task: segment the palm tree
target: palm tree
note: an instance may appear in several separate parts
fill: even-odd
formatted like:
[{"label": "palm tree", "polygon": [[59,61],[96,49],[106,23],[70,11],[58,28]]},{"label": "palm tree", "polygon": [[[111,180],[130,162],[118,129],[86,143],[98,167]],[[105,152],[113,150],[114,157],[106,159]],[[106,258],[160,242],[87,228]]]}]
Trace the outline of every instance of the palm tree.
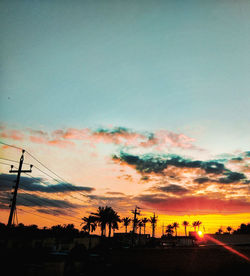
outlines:
[{"label": "palm tree", "polygon": [[155,228],[157,223],[158,217],[155,216],[155,212],[153,217],[152,218],[151,216],[149,220],[152,226],[152,236],[154,239],[155,235]]},{"label": "palm tree", "polygon": [[133,225],[133,230],[135,234],[137,231],[139,220],[138,218],[134,218],[136,219],[132,219]]},{"label": "palm tree", "polygon": [[124,217],[122,220],[123,224],[125,227],[125,231],[127,234],[127,228],[131,221],[132,220],[128,217]]},{"label": "palm tree", "polygon": [[233,227],[228,226],[227,229],[229,233],[230,234],[231,234],[232,228]]},{"label": "palm tree", "polygon": [[95,230],[97,226],[97,221],[96,217],[89,215],[91,216],[85,217],[82,218],[83,222],[82,221],[81,225],[84,224],[82,228],[84,230],[89,233],[95,231]]},{"label": "palm tree", "polygon": [[196,224],[198,228],[198,232],[199,230],[199,228],[202,223],[201,221],[196,221]]},{"label": "palm tree", "polygon": [[118,222],[121,222],[120,217],[117,213],[118,212],[116,212],[110,207],[108,218],[108,222],[109,230],[108,237],[112,236],[111,235],[111,229],[118,229]]},{"label": "palm tree", "polygon": [[168,225],[167,226],[166,232],[168,236],[172,236],[172,235],[174,231],[173,230],[173,226],[170,224]]},{"label": "palm tree", "polygon": [[196,232],[197,222],[195,220],[192,224],[193,227],[195,232]]},{"label": "palm tree", "polygon": [[145,236],[146,224],[149,220],[148,219],[148,217],[147,219],[146,217],[142,219],[144,230],[144,234]]},{"label": "palm tree", "polygon": [[139,220],[138,224],[139,230],[139,235],[141,235],[141,229],[144,225],[145,224],[141,221],[143,220]]},{"label": "palm tree", "polygon": [[183,221],[182,225],[185,227],[185,236],[187,236],[187,232],[186,229],[189,225],[189,222],[187,221]]},{"label": "palm tree", "polygon": [[89,236],[89,244],[88,246],[90,250],[91,246],[91,237],[90,232],[96,231],[95,230],[97,226],[97,218],[94,216],[89,215],[91,216],[87,217],[83,217],[83,219],[82,217],[83,223],[80,223],[85,225],[81,228],[85,231],[88,232]]},{"label": "palm tree", "polygon": [[111,207],[105,206],[107,207],[101,207],[99,206],[97,211],[96,213],[92,213],[90,214],[94,215],[98,223],[101,228],[101,236],[103,237],[106,233],[106,226],[108,223],[108,218],[110,210]]},{"label": "palm tree", "polygon": [[173,223],[173,227],[175,230],[175,236],[177,236],[177,229],[179,226],[180,225],[176,222]]},{"label": "palm tree", "polygon": [[222,228],[219,228],[217,234],[222,234],[223,232]]}]

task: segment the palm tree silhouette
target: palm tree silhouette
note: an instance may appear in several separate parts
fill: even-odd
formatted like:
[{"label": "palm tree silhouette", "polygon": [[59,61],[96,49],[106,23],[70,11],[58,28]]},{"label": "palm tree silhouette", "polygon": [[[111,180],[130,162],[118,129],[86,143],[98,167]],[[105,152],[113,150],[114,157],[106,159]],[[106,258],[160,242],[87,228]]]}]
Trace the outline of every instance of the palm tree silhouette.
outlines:
[{"label": "palm tree silhouette", "polygon": [[199,228],[202,223],[201,221],[196,221],[196,224],[198,228],[198,232],[199,230]]},{"label": "palm tree silhouette", "polygon": [[177,236],[177,228],[179,228],[179,224],[176,222],[173,223],[173,227],[175,230],[175,236]]},{"label": "palm tree silhouette", "polygon": [[168,225],[167,226],[166,232],[168,236],[172,236],[172,235],[174,231],[173,230],[173,226],[170,224]]},{"label": "palm tree silhouette", "polygon": [[144,225],[145,224],[141,221],[143,220],[139,220],[138,225],[139,229],[139,233],[141,236],[141,229]]},{"label": "palm tree silhouette", "polygon": [[106,232],[106,226],[108,223],[108,218],[110,210],[111,207],[105,206],[107,207],[100,207],[99,205],[97,212],[95,213],[91,213],[96,219],[98,223],[101,228],[101,235],[102,237],[105,236]]},{"label": "palm tree silhouette", "polygon": [[155,216],[155,212],[153,217],[152,218],[151,216],[149,220],[152,226],[152,236],[154,239],[155,235],[155,228],[157,223],[158,217]]},{"label": "palm tree silhouette", "polygon": [[185,236],[187,236],[187,232],[186,229],[189,225],[189,222],[187,221],[183,221],[182,225],[185,227]]},{"label": "palm tree silhouette", "polygon": [[134,230],[136,234],[137,231],[139,220],[138,218],[134,218],[136,219],[132,219],[133,224],[134,226]]},{"label": "palm tree silhouette", "polygon": [[108,236],[110,239],[111,235],[111,230],[114,229],[112,230],[118,229],[118,222],[121,222],[119,215],[114,211],[112,207],[108,207],[107,210],[107,222],[109,230]]},{"label": "palm tree silhouette", "polygon": [[82,218],[83,222],[82,224],[81,222],[81,226],[83,224],[85,225],[81,228],[84,230],[88,232],[89,236],[89,243],[88,247],[90,250],[91,246],[91,237],[90,232],[96,231],[95,230],[97,226],[97,218],[94,216],[89,215],[88,217],[84,217]]},{"label": "palm tree silhouette", "polygon": [[230,234],[231,234],[232,228],[233,227],[228,226],[227,229],[229,233]]},{"label": "palm tree silhouette", "polygon": [[147,219],[146,217],[142,219],[144,230],[144,234],[145,236],[146,224],[149,220],[148,219],[148,217]]},{"label": "palm tree silhouette", "polygon": [[91,216],[85,217],[82,218],[83,222],[82,221],[81,225],[84,224],[82,228],[84,230],[88,232],[89,233],[95,231],[95,230],[97,226],[97,221],[96,217],[89,215]]},{"label": "palm tree silhouette", "polygon": [[128,217],[124,217],[122,220],[123,224],[125,227],[125,231],[127,234],[127,228],[131,221],[132,220]]},{"label": "palm tree silhouette", "polygon": [[196,232],[197,222],[195,220],[192,224],[193,227],[195,232]]}]

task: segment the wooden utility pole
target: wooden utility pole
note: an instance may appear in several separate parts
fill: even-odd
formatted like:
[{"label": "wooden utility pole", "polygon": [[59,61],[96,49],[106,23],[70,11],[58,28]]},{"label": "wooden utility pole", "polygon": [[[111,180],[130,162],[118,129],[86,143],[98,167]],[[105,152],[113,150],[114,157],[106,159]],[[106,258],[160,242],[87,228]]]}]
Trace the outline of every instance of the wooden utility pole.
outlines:
[{"label": "wooden utility pole", "polygon": [[24,154],[25,150],[22,150],[22,154],[20,159],[19,166],[18,170],[13,170],[14,165],[11,165],[11,171],[10,169],[9,173],[17,173],[16,186],[15,184],[13,195],[13,199],[12,197],[10,208],[11,208],[9,217],[7,226],[9,227],[12,226],[13,219],[13,215],[16,209],[16,202],[17,194],[19,186],[20,179],[21,173],[28,173],[32,172],[31,170],[33,165],[30,165],[30,170],[22,170],[22,167],[24,158]]},{"label": "wooden utility pole", "polygon": [[132,212],[134,214],[133,225],[133,234],[135,234],[136,226],[136,216],[141,214],[140,213],[140,212],[137,211],[137,209],[141,209],[140,208],[136,206],[134,211],[133,209]]},{"label": "wooden utility pole", "polygon": [[132,239],[132,247],[134,247],[135,243],[135,238],[136,222],[136,216],[141,214],[139,213],[141,212],[136,211],[139,209],[140,209],[140,208],[136,206],[135,208],[136,209],[131,211],[132,213],[133,214],[134,214],[133,224]]}]

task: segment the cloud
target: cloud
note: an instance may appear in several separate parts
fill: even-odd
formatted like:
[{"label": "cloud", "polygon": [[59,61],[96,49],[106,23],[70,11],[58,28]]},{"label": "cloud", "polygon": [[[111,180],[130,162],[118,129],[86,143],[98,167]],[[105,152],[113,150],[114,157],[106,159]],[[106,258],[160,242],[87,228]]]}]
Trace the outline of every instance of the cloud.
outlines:
[{"label": "cloud", "polygon": [[0,138],[10,139],[14,140],[19,141],[23,140],[25,137],[25,136],[22,132],[18,130],[14,130],[0,129],[1,133],[0,131]]},{"label": "cloud", "polygon": [[171,166],[182,168],[198,168],[203,169],[207,173],[211,173],[218,174],[222,173],[225,169],[224,164],[220,163],[216,161],[209,161],[191,160],[177,155],[171,154],[164,154],[158,155],[154,154],[134,155],[126,153],[121,151],[119,155],[113,155],[112,159],[115,161],[122,163],[120,164],[125,164],[133,166],[138,172],[143,173],[152,173],[163,174],[165,169]]},{"label": "cloud", "polygon": [[75,128],[59,129],[49,132],[42,130],[27,128],[23,131],[17,130],[9,130],[5,128],[0,129],[0,137],[16,140],[20,140],[29,139],[32,143],[46,144],[51,146],[64,147],[70,147],[74,146],[76,140],[85,141],[96,144],[97,143],[104,143],[118,145],[124,147],[148,148],[158,151],[167,151],[171,148],[191,149],[200,150],[193,143],[196,141],[182,133],[175,133],[168,130],[160,130],[153,132],[141,131],[137,131],[120,126],[117,127],[92,129],[90,128],[79,129]]},{"label": "cloud", "polygon": [[[58,193],[79,192],[85,192],[89,193],[95,190],[94,188],[90,187],[82,186],[78,186],[68,183],[61,182],[57,184],[50,184],[44,185],[43,182],[46,181],[42,178],[36,177],[31,178],[29,177],[21,176],[20,183],[20,188],[26,191],[38,192],[49,193]],[[13,188],[12,187],[11,183],[15,183],[16,179],[16,175],[4,174],[0,174],[0,191],[9,191]]]},{"label": "cloud", "polygon": [[165,194],[148,194],[146,195],[141,195],[135,198],[142,204],[156,210],[170,213],[175,214],[181,213],[186,214],[205,214],[229,212],[235,213],[244,212],[249,212],[250,207],[250,203],[245,199],[229,199],[211,198],[204,196],[194,196],[172,197],[168,196]]},{"label": "cloud", "polygon": [[[37,194],[30,194],[19,192],[17,198],[17,206],[36,207],[44,207],[42,208],[51,207],[61,209],[66,209],[68,210],[81,207],[80,205],[69,202],[70,201],[54,199],[36,195]],[[6,207],[5,208],[9,205],[10,201],[9,195],[6,193],[1,193],[0,196],[0,204],[1,204]]]},{"label": "cloud", "polygon": [[160,192],[164,192],[178,195],[182,195],[188,193],[189,191],[189,190],[185,188],[178,185],[173,184],[169,184],[171,185],[161,186],[155,187],[155,190]]}]

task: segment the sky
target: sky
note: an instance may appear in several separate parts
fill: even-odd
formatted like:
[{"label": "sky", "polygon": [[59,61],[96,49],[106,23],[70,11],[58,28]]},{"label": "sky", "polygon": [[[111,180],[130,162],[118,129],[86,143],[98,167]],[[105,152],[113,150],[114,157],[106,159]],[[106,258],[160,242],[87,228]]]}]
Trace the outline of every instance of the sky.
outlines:
[{"label": "sky", "polygon": [[[137,205],[141,207],[142,216],[151,216],[155,212],[158,216],[158,235],[163,223],[201,220],[208,231],[215,231],[218,227],[237,226],[242,222],[250,222],[249,178],[250,104],[249,88],[250,80],[250,16],[250,2],[245,0],[179,1],[27,1],[0,1],[1,13],[0,20],[2,28],[0,51],[1,58],[0,97],[0,138],[3,143],[17,146],[26,150],[24,163],[35,165],[30,175],[23,175],[18,200],[18,219],[26,224],[51,225],[57,220],[66,223],[74,219],[78,227],[80,218],[101,206],[110,205],[123,216],[131,216],[131,209]],[[1,144],[0,175],[0,220],[6,224],[8,217],[11,186],[16,176],[9,172],[9,164],[18,166],[21,150]]]}]

